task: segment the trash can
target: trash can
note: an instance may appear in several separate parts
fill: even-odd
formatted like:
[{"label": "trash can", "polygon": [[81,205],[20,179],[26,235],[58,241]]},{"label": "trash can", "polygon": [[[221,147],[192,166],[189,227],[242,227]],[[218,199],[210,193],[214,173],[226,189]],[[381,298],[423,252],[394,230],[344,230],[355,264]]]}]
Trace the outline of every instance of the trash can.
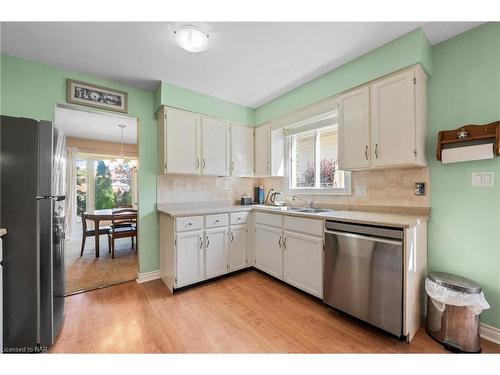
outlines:
[{"label": "trash can", "polygon": [[425,287],[427,294],[427,322],[426,329],[429,335],[442,344],[448,349],[454,351],[475,353],[481,351],[479,332],[480,312],[490,307],[484,297],[481,287],[476,282],[460,276],[442,272],[430,272],[425,282]]}]

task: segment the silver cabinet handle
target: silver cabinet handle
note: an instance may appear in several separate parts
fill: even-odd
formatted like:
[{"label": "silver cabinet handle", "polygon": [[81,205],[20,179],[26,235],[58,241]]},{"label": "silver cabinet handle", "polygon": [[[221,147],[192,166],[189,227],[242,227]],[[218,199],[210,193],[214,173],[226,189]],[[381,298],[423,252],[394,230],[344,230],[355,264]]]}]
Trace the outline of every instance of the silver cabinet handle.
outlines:
[{"label": "silver cabinet handle", "polygon": [[281,235],[279,238],[278,244],[279,242],[279,246],[281,249],[282,245],[282,241],[281,243],[282,237]]},{"label": "silver cabinet handle", "polygon": [[206,236],[206,243],[207,241],[206,247],[208,248],[210,243],[209,238],[210,237]]},{"label": "silver cabinet handle", "polygon": [[196,169],[198,170],[200,165],[200,161],[199,158],[196,158]]},{"label": "silver cabinet handle", "polygon": [[234,242],[234,235],[232,231],[231,234],[231,243]]},{"label": "silver cabinet handle", "polygon": [[215,223],[219,223],[219,219],[218,219],[213,222]]},{"label": "silver cabinet handle", "polygon": [[199,248],[202,249],[203,245],[203,241],[201,236],[199,236]]},{"label": "silver cabinet handle", "polygon": [[268,160],[266,166],[267,171],[271,170],[270,169],[270,163]]},{"label": "silver cabinet handle", "polygon": [[378,160],[378,144],[375,144],[375,155]]},{"label": "silver cabinet handle", "polygon": [[231,161],[231,171],[235,170],[234,169],[234,161]]},{"label": "silver cabinet handle", "polygon": [[283,246],[286,251],[286,239],[288,238],[284,237],[283,240]]},{"label": "silver cabinet handle", "polygon": [[202,168],[205,169],[206,167],[206,162],[205,158],[203,158],[202,163]]},{"label": "silver cabinet handle", "polygon": [[241,217],[239,217],[235,220],[237,221],[241,220]]},{"label": "silver cabinet handle", "polygon": [[368,160],[368,145],[366,145],[365,148],[365,159]]}]

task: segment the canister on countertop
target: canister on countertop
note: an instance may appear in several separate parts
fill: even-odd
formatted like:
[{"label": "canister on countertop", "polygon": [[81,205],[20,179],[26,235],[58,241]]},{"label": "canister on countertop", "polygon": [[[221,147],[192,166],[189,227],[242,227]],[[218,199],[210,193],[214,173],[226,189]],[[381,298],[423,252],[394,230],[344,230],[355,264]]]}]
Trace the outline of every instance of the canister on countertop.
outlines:
[{"label": "canister on countertop", "polygon": [[245,193],[240,199],[240,205],[250,205],[254,202],[252,202],[252,198],[248,196]]},{"label": "canister on countertop", "polygon": [[254,188],[254,203],[260,204],[264,204],[264,186],[259,186]]}]

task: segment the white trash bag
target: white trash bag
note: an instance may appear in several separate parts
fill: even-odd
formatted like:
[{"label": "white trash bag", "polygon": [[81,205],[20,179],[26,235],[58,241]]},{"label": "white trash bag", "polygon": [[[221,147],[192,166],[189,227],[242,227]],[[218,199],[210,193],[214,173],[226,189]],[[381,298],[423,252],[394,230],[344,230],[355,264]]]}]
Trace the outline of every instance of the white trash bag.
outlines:
[{"label": "white trash bag", "polygon": [[436,283],[427,278],[425,282],[425,288],[427,293],[431,298],[432,302],[438,311],[443,312],[446,304],[456,306],[464,306],[471,310],[475,315],[479,315],[483,310],[491,308],[485,298],[483,292],[475,294],[469,294],[447,288]]}]

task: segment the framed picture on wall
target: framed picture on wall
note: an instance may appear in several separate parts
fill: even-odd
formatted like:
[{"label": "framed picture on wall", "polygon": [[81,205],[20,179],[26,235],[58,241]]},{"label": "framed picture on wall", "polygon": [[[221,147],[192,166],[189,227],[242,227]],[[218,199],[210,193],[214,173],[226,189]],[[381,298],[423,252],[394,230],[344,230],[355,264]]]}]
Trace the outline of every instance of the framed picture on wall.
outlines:
[{"label": "framed picture on wall", "polygon": [[112,89],[83,82],[67,79],[67,102],[77,104],[104,109],[127,113],[128,109],[128,97],[127,92]]}]

